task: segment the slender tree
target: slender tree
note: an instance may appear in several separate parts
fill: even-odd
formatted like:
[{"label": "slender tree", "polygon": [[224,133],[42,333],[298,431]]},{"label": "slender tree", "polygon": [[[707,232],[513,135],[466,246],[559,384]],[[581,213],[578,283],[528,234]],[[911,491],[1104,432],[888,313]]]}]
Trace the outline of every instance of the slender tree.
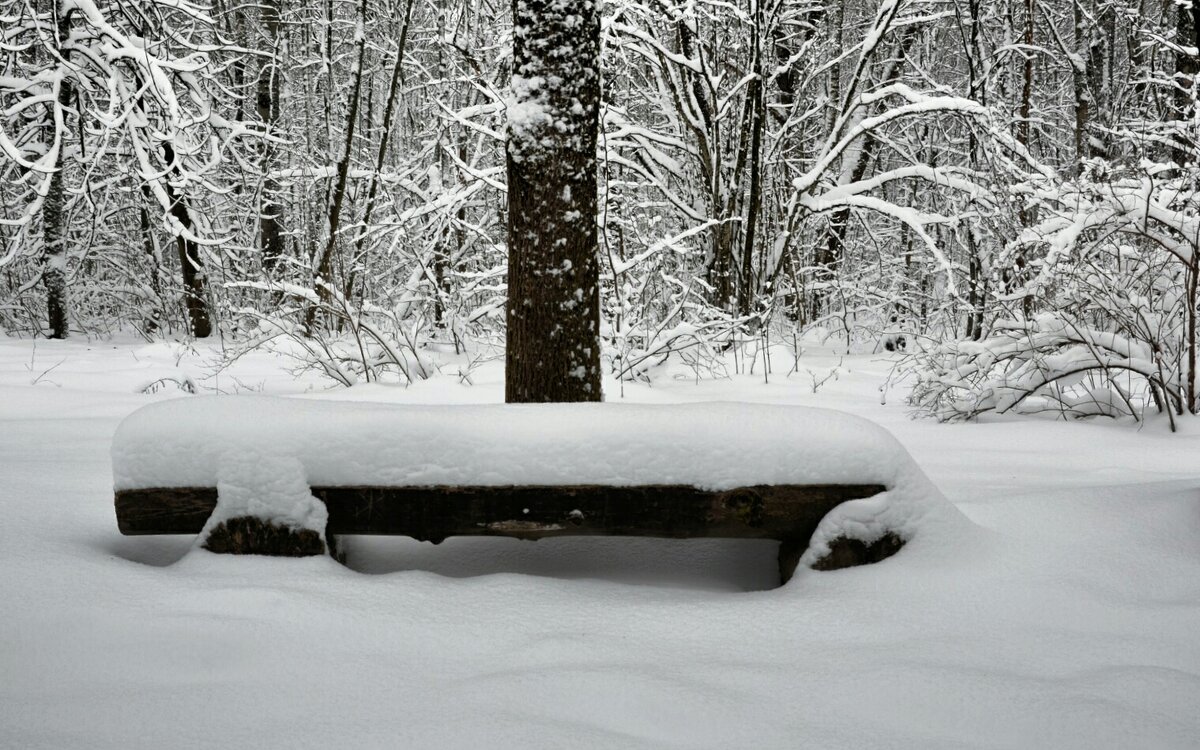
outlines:
[{"label": "slender tree", "polygon": [[62,11],[56,5],[54,29],[57,35],[54,44],[58,51],[58,73],[55,77],[54,108],[51,119],[52,153],[57,155],[42,208],[44,263],[42,278],[46,291],[48,320],[51,339],[65,339],[68,335],[68,289],[66,272],[67,250],[66,240],[67,228],[64,212],[66,188],[64,182],[66,167],[65,152],[67,132],[66,119],[72,96],[72,81],[66,62],[70,51],[67,45],[70,34],[72,10]]},{"label": "slender tree", "polygon": [[[281,8],[280,0],[264,0],[261,4],[262,22],[266,42],[270,48],[270,56],[260,69],[256,87],[256,107],[258,116],[268,134],[275,135],[280,114],[282,68]],[[259,237],[263,268],[269,276],[273,277],[285,252],[285,245],[282,226],[283,207],[279,201],[280,184],[271,174],[276,168],[274,155],[277,149],[268,139],[264,139],[262,161],[264,172],[260,198]]]}]

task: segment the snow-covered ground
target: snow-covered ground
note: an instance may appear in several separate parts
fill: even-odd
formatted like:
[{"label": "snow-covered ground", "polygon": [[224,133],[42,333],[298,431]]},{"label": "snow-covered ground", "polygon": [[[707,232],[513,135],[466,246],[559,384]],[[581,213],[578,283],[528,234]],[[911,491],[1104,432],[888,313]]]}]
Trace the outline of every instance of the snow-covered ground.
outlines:
[{"label": "snow-covered ground", "polygon": [[[111,439],[120,419],[150,401],[189,396],[165,378],[192,380],[200,391],[255,392],[346,400],[421,403],[499,402],[503,378],[496,362],[475,368],[467,385],[455,370],[408,388],[375,385],[331,392],[318,380],[291,377],[280,360],[255,354],[214,376],[211,349],[126,342],[31,342],[0,338],[0,727],[0,748],[356,747],[527,748],[645,747],[1196,748],[1200,733],[1200,429],[1169,435],[1164,427],[1018,420],[952,425],[910,420],[900,392],[879,403],[889,359],[805,353],[801,374],[750,375],[696,383],[687,372],[661,373],[652,386],[625,384],[627,402],[749,401],[840,408],[883,424],[904,444],[929,477],[979,528],[937,545],[912,545],[879,565],[828,573],[802,572],[785,588],[775,588],[774,543],[582,538],[540,541],[452,539],[437,547],[397,538],[350,538],[347,569],[327,559],[287,560],[190,552],[191,538],[119,536],[112,509]],[[837,377],[813,389],[841,361]]]}]

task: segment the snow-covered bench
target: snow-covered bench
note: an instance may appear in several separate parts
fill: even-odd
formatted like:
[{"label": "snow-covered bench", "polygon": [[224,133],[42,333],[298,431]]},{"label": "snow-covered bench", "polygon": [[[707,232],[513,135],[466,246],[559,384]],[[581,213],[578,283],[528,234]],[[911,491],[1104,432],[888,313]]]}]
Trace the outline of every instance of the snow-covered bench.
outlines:
[{"label": "snow-covered bench", "polygon": [[[114,437],[113,462],[118,525],[123,534],[204,534],[208,548],[220,551],[288,554],[324,551],[327,534],[402,534],[435,543],[455,535],[490,535],[532,539],[569,535],[760,538],[780,540],[780,575],[785,582],[799,563],[830,568],[878,560],[898,550],[924,500],[940,498],[894,437],[869,421],[829,410],[730,403],[679,405],[571,404],[470,406],[411,406],[239,396],[179,398],[147,406],[124,420]],[[253,527],[258,521],[285,532],[285,543],[258,538]]]}]

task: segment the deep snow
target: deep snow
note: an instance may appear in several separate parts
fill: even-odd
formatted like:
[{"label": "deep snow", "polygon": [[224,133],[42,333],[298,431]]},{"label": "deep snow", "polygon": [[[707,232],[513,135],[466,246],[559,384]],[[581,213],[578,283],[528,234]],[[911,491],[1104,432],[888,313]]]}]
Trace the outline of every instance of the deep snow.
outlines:
[{"label": "deep snow", "polygon": [[979,528],[938,544],[911,545],[880,565],[829,573],[802,572],[786,587],[773,590],[774,548],[767,542],[564,539],[537,542],[454,538],[437,547],[394,538],[350,538],[348,570],[327,559],[286,560],[210,555],[185,538],[122,538],[112,517],[109,448],[118,421],[146,402],[188,397],[168,382],[149,395],[135,392],[159,378],[190,376],[202,390],[251,391],[366,402],[493,403],[501,400],[501,374],[495,363],[477,368],[468,386],[450,374],[407,388],[375,386],[336,391],[291,376],[269,355],[253,355],[215,377],[204,366],[210,352],[163,344],[0,341],[0,482],[5,498],[0,537],[0,746],[16,748],[201,747],[649,747],[1195,748],[1200,731],[1200,432],[1168,435],[1163,427],[1019,420],[950,425],[910,421],[897,393],[878,403],[889,360],[846,357],[837,379],[811,390],[839,358],[807,353],[801,360],[815,375],[754,375],[699,383],[660,372],[652,387],[626,384],[626,402],[663,403],[730,400],[837,407],[881,423],[900,440],[931,479]]}]

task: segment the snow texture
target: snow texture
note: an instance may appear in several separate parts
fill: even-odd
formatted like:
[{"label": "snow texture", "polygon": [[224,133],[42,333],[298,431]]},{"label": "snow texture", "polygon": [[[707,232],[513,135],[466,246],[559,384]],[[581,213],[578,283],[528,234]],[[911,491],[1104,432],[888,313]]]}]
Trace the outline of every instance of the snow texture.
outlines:
[{"label": "snow texture", "polygon": [[401,537],[345,538],[348,569],[325,556],[296,559],[190,553],[192,537],[121,537],[113,517],[110,447],[118,421],[150,402],[200,399],[173,388],[140,394],[138,385],[162,372],[189,373],[202,391],[252,391],[355,403],[498,403],[503,397],[503,362],[485,362],[464,385],[451,367],[406,389],[375,384],[325,392],[319,375],[292,376],[284,358],[254,351],[227,368],[211,367],[217,344],[148,344],[126,341],[0,341],[0,484],[5,490],[0,533],[0,747],[27,750],[268,747],[309,748],[685,749],[918,748],[925,750],[1195,750],[1200,730],[1200,554],[1200,435],[1189,421],[1174,435],[1153,421],[1138,431],[1109,424],[983,415],[979,422],[948,424],[913,419],[899,397],[881,405],[878,391],[896,355],[850,356],[806,342],[803,367],[841,372],[815,393],[809,376],[739,375],[695,382],[686,366],[657,367],[652,384],[625,383],[625,403],[652,404],[722,400],[765,402],[781,416],[797,405],[834,406],[885,425],[970,522],[955,536],[926,533],[883,563],[833,572],[800,571],[785,588],[776,587],[775,543],[759,541],[568,537],[531,543],[499,538],[452,538],[437,546]]},{"label": "snow texture", "polygon": [[230,519],[251,516],[274,525],[296,530],[307,529],[317,532],[323,538],[329,515],[324,504],[313,496],[305,479],[304,466],[295,458],[244,447],[220,453],[216,461],[216,485],[218,492],[218,502],[198,540],[201,544],[216,526]]}]

